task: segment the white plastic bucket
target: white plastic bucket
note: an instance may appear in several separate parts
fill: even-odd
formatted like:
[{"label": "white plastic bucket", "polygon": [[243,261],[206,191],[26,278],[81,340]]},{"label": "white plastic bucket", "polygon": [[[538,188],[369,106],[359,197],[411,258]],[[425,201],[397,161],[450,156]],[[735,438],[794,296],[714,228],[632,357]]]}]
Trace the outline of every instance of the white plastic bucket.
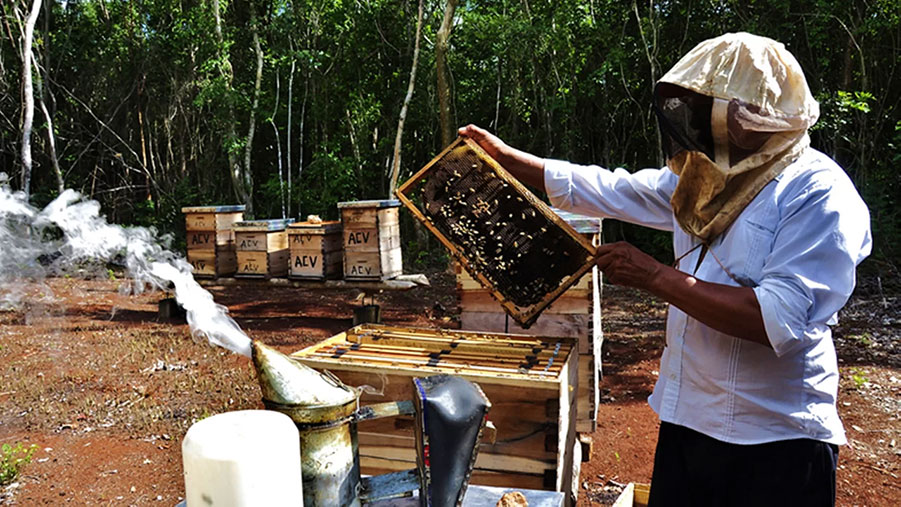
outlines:
[{"label": "white plastic bucket", "polygon": [[288,416],[278,412],[262,410],[248,410],[218,414],[198,422],[190,427],[182,444],[187,507],[226,506],[299,506],[303,504],[300,450],[298,430]]}]

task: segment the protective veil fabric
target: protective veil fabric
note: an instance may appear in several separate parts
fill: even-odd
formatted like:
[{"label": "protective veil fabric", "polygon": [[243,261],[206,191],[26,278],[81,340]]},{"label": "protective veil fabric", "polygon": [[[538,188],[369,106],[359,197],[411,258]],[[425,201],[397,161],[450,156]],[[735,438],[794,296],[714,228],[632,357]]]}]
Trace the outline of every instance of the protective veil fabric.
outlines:
[{"label": "protective veil fabric", "polygon": [[800,65],[780,42],[746,33],[727,34],[700,43],[679,61],[658,83],[673,85],[684,92],[682,97],[657,97],[658,114],[679,124],[679,100],[691,107],[692,96],[698,94],[712,100],[710,106],[710,122],[709,141],[701,148],[676,141],[668,156],[668,167],[680,177],[671,201],[676,218],[683,230],[709,244],[725,230],[766,184],[800,156],[809,143],[807,130],[819,117],[819,105],[812,96]]}]

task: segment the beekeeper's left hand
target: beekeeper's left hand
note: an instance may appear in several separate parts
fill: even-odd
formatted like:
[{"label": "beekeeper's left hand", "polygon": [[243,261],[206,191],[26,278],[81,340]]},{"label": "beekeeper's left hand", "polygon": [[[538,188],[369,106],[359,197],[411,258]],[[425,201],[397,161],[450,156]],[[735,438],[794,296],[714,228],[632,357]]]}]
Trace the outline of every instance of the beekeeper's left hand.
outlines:
[{"label": "beekeeper's left hand", "polygon": [[607,277],[611,283],[648,290],[657,275],[664,265],[631,244],[622,241],[614,243],[601,245],[597,248],[596,261],[599,268]]}]

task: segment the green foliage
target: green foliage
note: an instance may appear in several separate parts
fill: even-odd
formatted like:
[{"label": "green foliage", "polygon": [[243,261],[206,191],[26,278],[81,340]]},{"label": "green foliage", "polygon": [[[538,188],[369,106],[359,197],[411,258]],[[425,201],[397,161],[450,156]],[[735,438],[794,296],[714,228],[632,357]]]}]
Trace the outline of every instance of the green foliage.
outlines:
[{"label": "green foliage", "polygon": [[859,389],[865,385],[869,380],[867,376],[868,371],[856,368],[850,369],[851,377],[855,389]]},{"label": "green foliage", "polygon": [[[399,112],[406,91],[412,57],[417,1],[403,0],[288,2],[284,0],[244,0],[221,3],[222,39],[220,44],[210,2],[102,0],[51,3],[47,31],[39,19],[35,48],[40,69],[47,63],[52,74],[46,82],[60,161],[67,183],[101,202],[110,220],[156,227],[183,240],[182,205],[238,203],[228,158],[244,160],[256,73],[250,14],[253,9],[265,59],[250,162],[257,217],[281,216],[278,148],[281,152],[290,215],[337,218],[337,201],[387,197],[386,171],[390,165]],[[798,59],[821,106],[821,120],[811,132],[812,145],[833,157],[846,169],[871,208],[875,241],[874,257],[890,263],[901,255],[901,184],[895,169],[901,160],[901,74],[892,71],[901,57],[901,4],[895,0],[859,2],[765,0],[704,2],[623,2],[610,0],[539,2],[469,0],[458,7],[448,53],[454,122],[485,125],[512,145],[545,156],[632,170],[660,166],[655,119],[649,108],[654,81],[698,42],[727,31],[748,31],[781,40]],[[405,124],[400,180],[414,173],[443,148],[438,131],[434,42],[445,4],[427,2],[416,87]],[[57,194],[45,132],[39,127],[34,136],[34,200],[44,204]],[[0,116],[0,163],[15,178],[19,169],[18,113]],[[613,238],[630,240],[664,260],[672,249],[667,234],[610,224]],[[20,77],[16,65],[0,74],[0,111],[20,111]],[[433,245],[418,240],[410,259],[432,257]],[[0,61],[15,62],[17,42],[0,45]],[[5,2],[2,13],[14,26],[13,2]],[[277,125],[279,138],[266,122],[270,118]]]},{"label": "green foliage", "polygon": [[16,480],[20,473],[22,468],[31,462],[32,456],[37,449],[37,445],[33,444],[25,448],[20,442],[14,445],[5,443],[0,447],[0,486],[4,486],[11,483]]}]

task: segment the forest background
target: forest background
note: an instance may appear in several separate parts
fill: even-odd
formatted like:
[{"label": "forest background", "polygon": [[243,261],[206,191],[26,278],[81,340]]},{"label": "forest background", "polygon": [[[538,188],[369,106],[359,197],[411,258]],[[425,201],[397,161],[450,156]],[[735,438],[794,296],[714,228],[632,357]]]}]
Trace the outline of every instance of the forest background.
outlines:
[{"label": "forest background", "polygon": [[[111,222],[153,226],[184,243],[182,206],[243,203],[254,218],[305,217],[308,213],[336,219],[338,201],[388,198],[394,185],[419,169],[453,139],[456,126],[474,122],[497,133],[508,143],[540,155],[633,170],[663,165],[656,122],[650,106],[654,81],[698,42],[725,32],[746,31],[780,40],[798,58],[821,108],[821,117],[811,133],[813,146],[832,156],[846,169],[871,209],[875,250],[866,266],[874,273],[898,280],[897,258],[901,257],[901,181],[896,170],[901,162],[901,82],[901,3],[896,0],[718,1],[508,0],[3,0],[0,33],[0,168],[13,188],[27,191],[34,204],[45,205],[64,188],[73,188],[100,202]],[[627,239],[665,260],[669,254],[669,235],[607,221],[605,240]],[[417,233],[408,216],[403,227],[406,260],[418,266],[444,257],[440,246]]]}]

